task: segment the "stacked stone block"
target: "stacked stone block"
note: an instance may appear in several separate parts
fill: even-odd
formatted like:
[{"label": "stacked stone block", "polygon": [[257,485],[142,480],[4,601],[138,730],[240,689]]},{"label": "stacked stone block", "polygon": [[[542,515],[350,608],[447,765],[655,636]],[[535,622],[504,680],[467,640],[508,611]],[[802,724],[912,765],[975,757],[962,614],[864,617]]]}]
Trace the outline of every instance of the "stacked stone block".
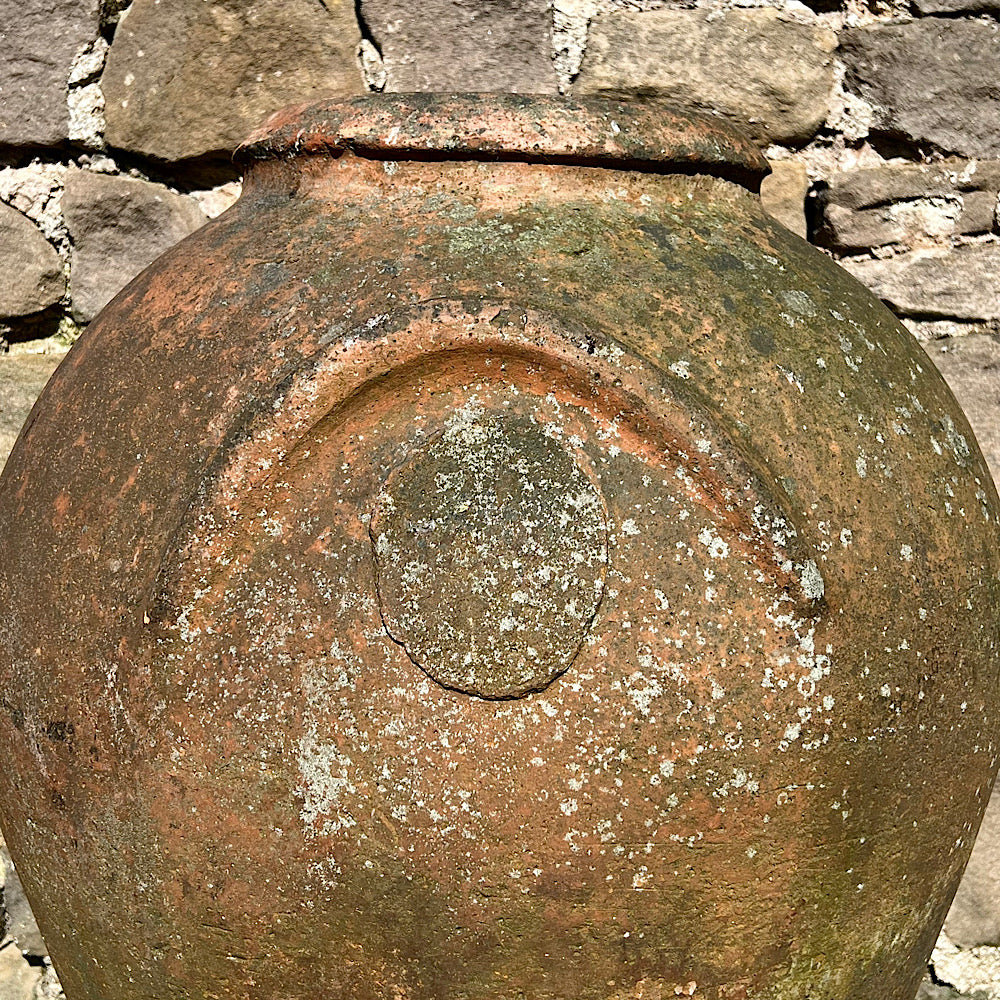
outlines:
[{"label": "stacked stone block", "polygon": [[[385,0],[0,0],[0,463],[8,452],[28,409],[61,356],[106,302],[158,254],[231,205],[240,191],[230,152],[255,124],[286,103],[375,90],[503,91],[652,98],[723,117],[749,133],[767,153],[774,171],[761,192],[766,209],[788,228],[821,247],[872,289],[909,326],[964,404],[996,477],[1000,466],[1000,0],[427,0],[420,4]],[[1000,806],[994,802],[934,960],[939,981],[925,983],[924,1000],[1000,994]],[[0,998],[56,997],[58,988],[39,941],[28,945],[0,918]],[[7,878],[8,911],[17,891]]]}]

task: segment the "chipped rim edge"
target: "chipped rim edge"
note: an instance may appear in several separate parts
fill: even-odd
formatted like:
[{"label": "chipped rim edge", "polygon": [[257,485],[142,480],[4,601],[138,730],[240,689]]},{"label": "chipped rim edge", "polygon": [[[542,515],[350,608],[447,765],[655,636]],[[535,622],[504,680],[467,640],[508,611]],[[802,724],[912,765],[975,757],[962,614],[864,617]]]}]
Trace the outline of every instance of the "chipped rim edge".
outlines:
[{"label": "chipped rim edge", "polygon": [[770,167],[756,146],[724,120],[682,110],[651,100],[630,101],[607,98],[563,98],[549,95],[420,93],[416,94],[379,94],[293,105],[276,112],[235,150],[234,161],[248,167],[257,161],[349,152],[366,158],[392,160],[477,160],[582,165],[668,174],[705,174],[725,178],[757,192]]}]

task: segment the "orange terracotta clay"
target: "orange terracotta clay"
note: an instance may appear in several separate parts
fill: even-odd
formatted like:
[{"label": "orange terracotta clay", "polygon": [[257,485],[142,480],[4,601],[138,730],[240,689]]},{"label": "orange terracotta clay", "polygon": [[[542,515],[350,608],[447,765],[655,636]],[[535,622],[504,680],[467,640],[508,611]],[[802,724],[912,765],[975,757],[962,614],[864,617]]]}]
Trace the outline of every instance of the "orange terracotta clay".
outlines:
[{"label": "orange terracotta clay", "polygon": [[718,124],[647,105],[504,96],[395,95],[296,108],[277,116],[242,149],[248,177],[241,202],[156,262],[103,312],[50,382],[0,479],[0,729],[2,825],[70,1000],[390,1000],[615,1000],[685,996],[711,1000],[910,1000],[970,849],[997,763],[998,526],[996,493],[961,411],[910,335],[848,275],[762,213],[755,190],[766,168],[755,150]]}]

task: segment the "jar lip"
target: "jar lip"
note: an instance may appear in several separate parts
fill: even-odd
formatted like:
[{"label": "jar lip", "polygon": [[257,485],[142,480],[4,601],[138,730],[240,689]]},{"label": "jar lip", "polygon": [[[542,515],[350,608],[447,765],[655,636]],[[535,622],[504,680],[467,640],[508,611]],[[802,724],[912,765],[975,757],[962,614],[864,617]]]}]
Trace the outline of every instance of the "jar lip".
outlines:
[{"label": "jar lip", "polygon": [[575,164],[662,173],[697,173],[726,177],[756,192],[770,168],[757,147],[725,121],[648,100],[561,97],[548,95],[396,93],[370,95],[289,106],[275,113],[236,150],[235,160],[248,166],[256,161],[305,155],[353,153],[367,158],[397,160],[477,160]]}]

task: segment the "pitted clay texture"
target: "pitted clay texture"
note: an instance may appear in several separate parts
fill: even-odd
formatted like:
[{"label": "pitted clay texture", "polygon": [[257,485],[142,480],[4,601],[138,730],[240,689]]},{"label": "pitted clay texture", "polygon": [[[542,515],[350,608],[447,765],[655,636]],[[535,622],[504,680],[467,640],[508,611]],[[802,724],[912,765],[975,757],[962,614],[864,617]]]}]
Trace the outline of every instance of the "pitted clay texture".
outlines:
[{"label": "pitted clay texture", "polygon": [[603,590],[608,554],[606,516],[600,494],[572,455],[528,418],[485,413],[473,404],[454,415],[444,431],[415,452],[386,479],[370,525],[378,573],[379,596],[384,626],[415,663],[443,686],[488,699],[516,698],[543,689],[570,666],[593,621]]}]

